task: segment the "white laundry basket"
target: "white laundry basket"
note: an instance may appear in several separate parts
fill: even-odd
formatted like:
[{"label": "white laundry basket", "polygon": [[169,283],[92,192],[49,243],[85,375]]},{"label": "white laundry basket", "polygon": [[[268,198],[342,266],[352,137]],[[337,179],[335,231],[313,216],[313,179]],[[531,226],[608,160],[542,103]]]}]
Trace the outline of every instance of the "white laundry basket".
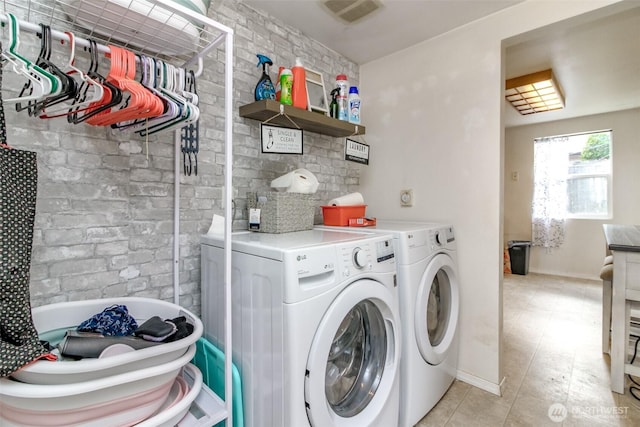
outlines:
[{"label": "white laundry basket", "polygon": [[143,421],[158,411],[167,399],[177,377],[183,367],[188,364],[195,354],[196,346],[191,344],[183,355],[166,363],[91,380],[68,384],[47,385],[37,384],[28,384],[8,379],[0,379],[0,424],[4,426],[35,426],[39,427],[81,425],[87,427],[104,427],[130,425]]},{"label": "white laundry basket", "polygon": [[184,316],[194,327],[193,334],[175,341],[109,357],[77,360],[37,361],[23,368],[12,375],[17,380],[32,384],[66,384],[86,381],[129,372],[154,366],[174,360],[182,355],[203,335],[203,325],[199,318],[179,305],[156,299],[133,297],[113,298],[57,303],[34,308],[32,314],[34,324],[41,338],[47,338],[54,344],[63,337],[66,329],[74,329],[83,321],[100,312],[105,308],[115,304],[126,305],[130,315],[134,317],[139,324],[154,316],[168,319]]}]

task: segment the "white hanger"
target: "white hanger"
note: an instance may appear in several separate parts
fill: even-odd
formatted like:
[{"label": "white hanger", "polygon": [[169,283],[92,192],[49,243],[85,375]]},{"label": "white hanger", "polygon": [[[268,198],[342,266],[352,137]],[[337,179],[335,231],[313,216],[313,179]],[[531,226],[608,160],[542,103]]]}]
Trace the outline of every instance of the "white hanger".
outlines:
[{"label": "white hanger", "polygon": [[141,133],[142,131],[174,119],[180,116],[183,107],[174,99],[166,95],[159,87],[159,81],[164,81],[164,77],[162,73],[158,73],[158,69],[162,70],[162,64],[153,58],[140,55],[141,72],[142,76],[141,82],[149,91],[162,100],[165,108],[164,112],[160,115],[152,118],[144,119],[139,119],[118,123],[115,127],[121,130],[127,130],[134,129]]},{"label": "white hanger", "polygon": [[[157,118],[160,120],[154,120],[155,123],[150,125],[137,132],[143,136],[182,127],[198,120],[200,112],[199,108],[182,96],[176,90],[184,83],[184,79],[179,79],[180,73],[180,69],[176,69],[173,65],[165,63],[161,61],[156,61],[156,75],[165,80],[160,82],[159,91],[166,97],[167,97],[177,104],[180,108],[178,116]],[[184,75],[184,69],[181,74]]]},{"label": "white hanger", "polygon": [[[15,73],[26,76],[31,82],[31,94],[25,95],[14,98],[4,99],[3,101],[7,103],[15,103],[25,101],[38,100],[56,93],[55,92],[54,82],[58,79],[22,56],[17,51],[19,44],[19,25],[14,15],[6,13],[9,30],[9,45],[8,49],[2,51],[2,56],[12,64],[12,68]],[[57,86],[60,86],[59,81]]]},{"label": "white hanger", "polygon": [[83,90],[90,96],[86,97],[84,101],[79,102],[75,102],[80,94],[77,95],[73,102],[68,102],[55,105],[59,108],[48,108],[43,111],[39,118],[48,118],[59,117],[67,115],[71,112],[81,110],[94,102],[100,101],[104,95],[104,90],[103,86],[94,80],[81,70],[74,66],[75,58],[75,37],[73,33],[69,32],[65,32],[69,39],[70,51],[70,55],[65,72],[70,75],[75,73],[79,77],[83,84],[78,87],[78,91]]}]

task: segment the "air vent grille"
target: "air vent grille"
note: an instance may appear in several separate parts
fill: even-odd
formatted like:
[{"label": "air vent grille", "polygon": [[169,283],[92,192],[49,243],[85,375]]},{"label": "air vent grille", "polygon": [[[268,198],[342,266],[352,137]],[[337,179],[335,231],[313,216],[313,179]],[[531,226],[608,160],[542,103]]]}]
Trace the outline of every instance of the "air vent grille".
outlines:
[{"label": "air vent grille", "polygon": [[326,0],[321,3],[335,16],[348,23],[353,23],[361,19],[382,7],[382,3],[378,0]]},{"label": "air vent grille", "polygon": [[330,11],[337,15],[341,13],[346,9],[351,8],[361,0],[328,0],[323,3]]}]

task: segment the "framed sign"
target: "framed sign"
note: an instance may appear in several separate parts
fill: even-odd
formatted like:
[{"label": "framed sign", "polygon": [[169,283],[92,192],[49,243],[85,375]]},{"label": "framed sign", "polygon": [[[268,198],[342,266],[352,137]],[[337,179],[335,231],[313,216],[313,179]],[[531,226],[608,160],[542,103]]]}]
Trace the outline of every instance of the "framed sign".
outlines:
[{"label": "framed sign", "polygon": [[263,153],[299,154],[303,154],[303,131],[300,129],[289,128],[264,124],[261,124],[261,144]]},{"label": "framed sign", "polygon": [[311,70],[305,68],[308,99],[308,110],[311,111],[324,113],[325,115],[328,114],[328,106],[323,77],[321,73]]},{"label": "framed sign", "polygon": [[369,145],[353,140],[347,138],[345,146],[345,160],[351,161],[363,164],[368,165],[370,148]]}]

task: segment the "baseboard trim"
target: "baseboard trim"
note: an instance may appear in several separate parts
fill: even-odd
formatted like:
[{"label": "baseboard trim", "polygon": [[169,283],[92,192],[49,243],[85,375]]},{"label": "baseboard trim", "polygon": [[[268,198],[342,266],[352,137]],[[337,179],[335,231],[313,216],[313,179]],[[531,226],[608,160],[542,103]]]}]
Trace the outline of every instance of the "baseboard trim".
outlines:
[{"label": "baseboard trim", "polygon": [[505,381],[504,377],[500,383],[501,384],[496,384],[476,376],[463,371],[458,370],[455,377],[459,380],[486,391],[501,397]]},{"label": "baseboard trim", "polygon": [[564,277],[578,279],[582,279],[600,281],[600,277],[590,276],[590,275],[574,273],[570,274],[566,273],[549,271],[542,271],[535,269],[530,268],[529,271],[531,273],[554,276]]}]

